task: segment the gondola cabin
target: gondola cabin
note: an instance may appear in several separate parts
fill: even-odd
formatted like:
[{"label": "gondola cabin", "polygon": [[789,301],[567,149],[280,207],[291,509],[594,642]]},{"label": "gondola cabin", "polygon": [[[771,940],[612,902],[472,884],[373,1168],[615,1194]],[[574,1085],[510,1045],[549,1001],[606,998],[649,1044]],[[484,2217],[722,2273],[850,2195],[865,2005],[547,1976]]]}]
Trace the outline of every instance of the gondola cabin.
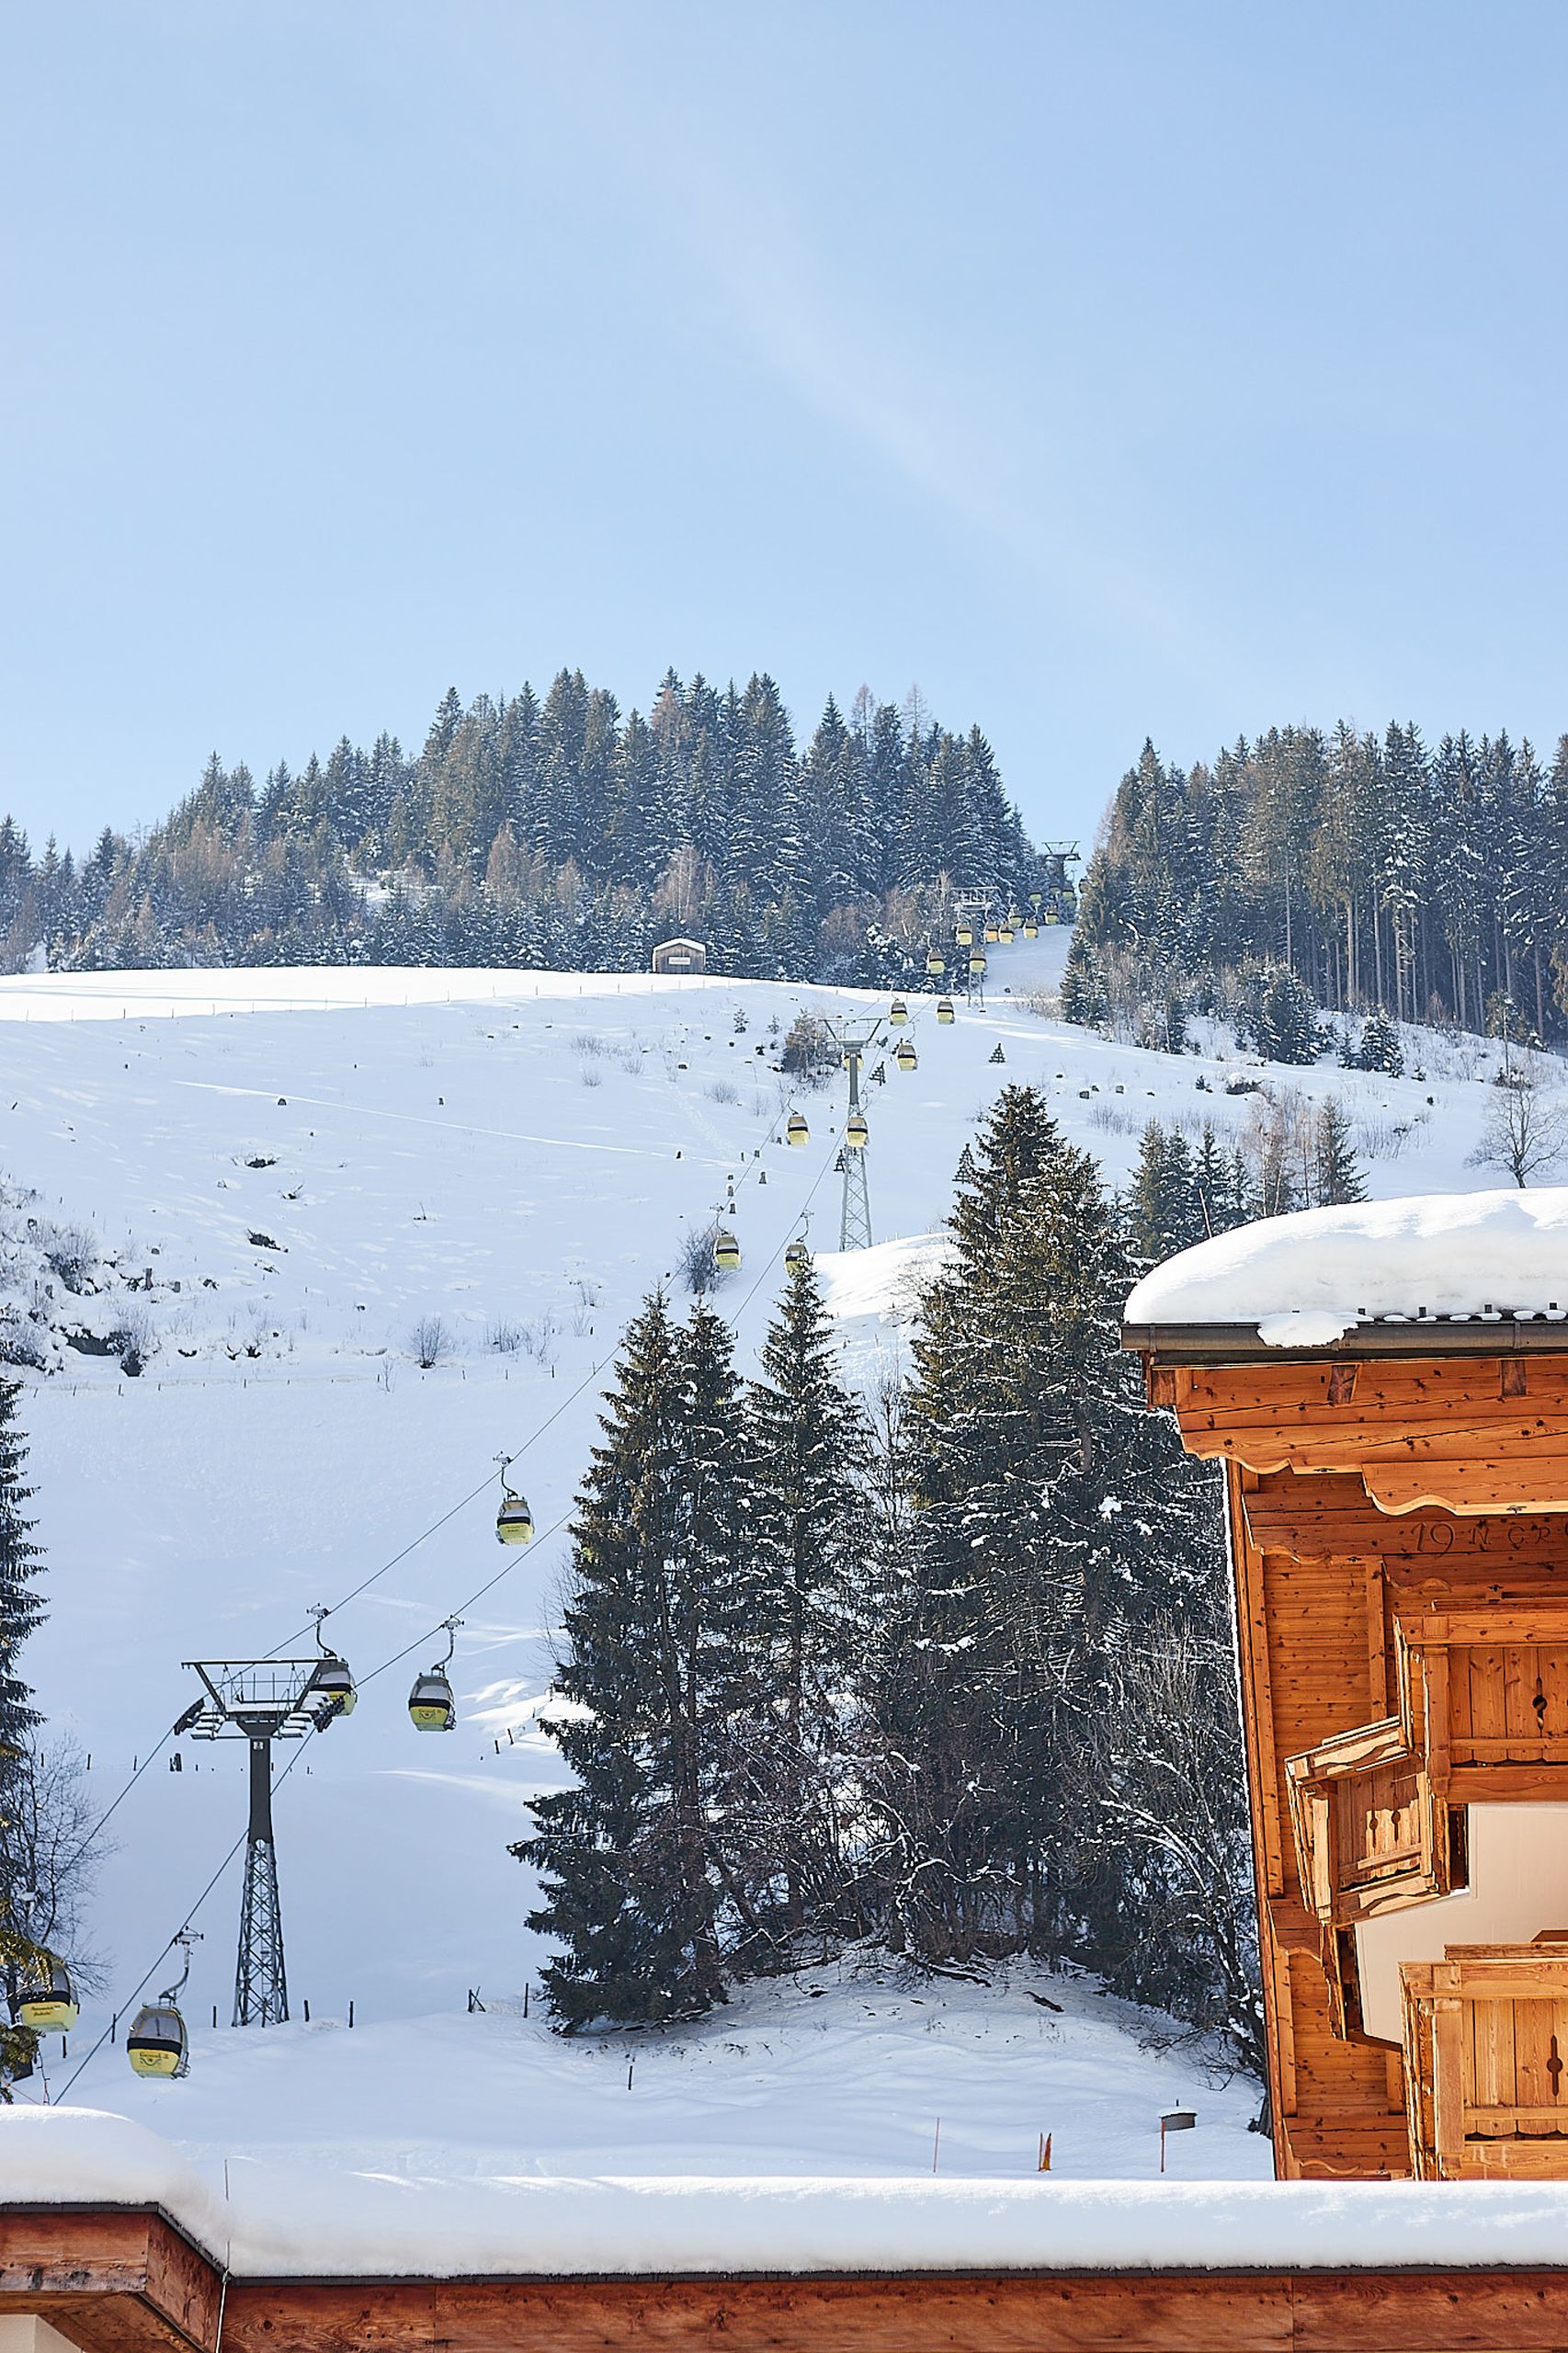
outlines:
[{"label": "gondola cabin", "polygon": [[315,1671],[311,1682],[314,1694],[330,1701],[332,1714],[346,1718],[353,1713],[357,1703],[357,1691],[351,1672],[346,1661],[335,1654],[327,1654]]},{"label": "gondola cabin", "polygon": [[907,1003],[902,996],[895,996],[892,1001],[889,1017],[891,1024],[894,1026],[903,1026],[907,1024],[909,1017]]},{"label": "gondola cabin", "polygon": [[955,1019],[955,1010],[952,999],[944,995],[938,1000],[936,1011],[936,1017],[939,1026],[951,1026]]},{"label": "gondola cabin", "polygon": [[926,960],[926,972],[928,977],[940,978],[944,975],[946,967],[944,958],[938,950],[932,949],[927,953]]},{"label": "gondola cabin", "polygon": [[12,2013],[17,2023],[35,2032],[67,2032],[78,2022],[79,2007],[73,1981],[65,1963],[52,1953],[41,1952],[37,1959],[24,1962],[19,1970]]},{"label": "gondola cabin", "polygon": [[499,1541],[507,1546],[525,1546],[533,1540],[535,1525],[531,1509],[525,1496],[504,1486],[503,1497],[496,1516],[496,1535]]},{"label": "gondola cabin", "polygon": [[894,1051],[894,1059],[901,1073],[909,1074],[916,1070],[918,1063],[917,1051],[910,1040],[902,1040]]},{"label": "gondola cabin", "polygon": [[802,1148],[809,1142],[810,1137],[809,1124],[804,1115],[797,1111],[790,1114],[786,1124],[786,1139],[789,1145],[795,1148]]},{"label": "gondola cabin", "polygon": [[457,1727],[457,1713],[452,1688],[444,1668],[435,1666],[416,1677],[409,1695],[408,1712],[415,1729],[421,1732],[450,1732]]},{"label": "gondola cabin", "polygon": [[862,1114],[856,1112],[851,1114],[846,1123],[845,1137],[846,1143],[850,1149],[860,1150],[865,1149],[869,1142],[869,1124]]},{"label": "gondola cabin", "polygon": [[187,2031],[182,2014],[172,1999],[161,1998],[157,2002],[144,2005],[137,2011],[126,2039],[126,2056],[132,2072],[142,2078],[173,2079],[187,2073],[188,2061]]},{"label": "gondola cabin", "polygon": [[1187,1450],[1222,1466],[1233,1580],[1265,1988],[1276,2169],[1285,2178],[1568,2179],[1568,1192],[1534,1189],[1310,1211],[1223,1234],[1156,1267],[1129,1302],[1124,1341],[1142,1356],[1150,1404],[1175,1415]]}]

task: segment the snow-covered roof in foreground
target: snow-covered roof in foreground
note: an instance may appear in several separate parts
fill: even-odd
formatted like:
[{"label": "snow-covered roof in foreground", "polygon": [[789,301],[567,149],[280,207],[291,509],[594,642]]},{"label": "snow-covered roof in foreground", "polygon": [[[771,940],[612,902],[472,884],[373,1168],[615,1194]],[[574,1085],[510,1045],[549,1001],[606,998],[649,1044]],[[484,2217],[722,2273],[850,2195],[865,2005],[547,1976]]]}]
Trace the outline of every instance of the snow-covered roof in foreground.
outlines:
[{"label": "snow-covered roof in foreground", "polygon": [[1503,1313],[1523,1318],[1568,1312],[1568,1188],[1407,1198],[1310,1211],[1255,1222],[1188,1249],[1152,1270],[1128,1299],[1125,1322],[1131,1332],[1175,1325],[1256,1326],[1265,1345],[1286,1347],[1331,1345],[1358,1324],[1380,1318],[1412,1321]]},{"label": "snow-covered roof in foreground", "polygon": [[1568,2238],[1568,2187],[1559,2185],[1074,2182],[1037,2175],[1020,2179],[652,2177],[578,2179],[477,2174],[396,2175],[233,2162],[228,2200],[172,2144],[127,2119],[87,2109],[16,2108],[0,2113],[0,2203],[155,2206],[238,2277],[479,2277],[992,2269],[1096,2270],[1561,2266]]}]

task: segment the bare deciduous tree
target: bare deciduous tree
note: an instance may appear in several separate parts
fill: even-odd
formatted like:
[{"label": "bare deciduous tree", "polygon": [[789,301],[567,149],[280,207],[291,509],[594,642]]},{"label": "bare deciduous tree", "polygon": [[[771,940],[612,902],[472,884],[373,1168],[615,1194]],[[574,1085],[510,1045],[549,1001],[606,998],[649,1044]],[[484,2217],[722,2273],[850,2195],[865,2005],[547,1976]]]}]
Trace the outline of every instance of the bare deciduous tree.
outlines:
[{"label": "bare deciduous tree", "polygon": [[1557,1166],[1568,1152],[1568,1110],[1546,1095],[1540,1084],[1525,1082],[1516,1074],[1510,1082],[1498,1087],[1470,1165],[1505,1168],[1519,1188]]},{"label": "bare deciduous tree", "polygon": [[0,1820],[0,1881],[8,1889],[16,1919],[32,1943],[70,1955],[74,1976],[91,1986],[98,1972],[81,1948],[81,1918],[97,1869],[109,1848],[93,1834],[97,1810],[79,1748],[68,1737],[28,1745],[7,1789],[4,1820]]}]

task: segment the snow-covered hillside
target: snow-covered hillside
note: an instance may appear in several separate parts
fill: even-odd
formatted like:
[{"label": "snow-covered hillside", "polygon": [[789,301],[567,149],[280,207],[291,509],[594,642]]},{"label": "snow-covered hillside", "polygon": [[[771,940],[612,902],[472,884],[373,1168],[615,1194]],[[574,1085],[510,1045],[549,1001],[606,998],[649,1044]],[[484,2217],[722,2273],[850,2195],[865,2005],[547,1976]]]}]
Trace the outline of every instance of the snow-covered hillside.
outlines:
[{"label": "snow-covered hillside", "polygon": [[[31,1381],[25,1404],[51,1614],[27,1658],[45,1711],[91,1753],[91,1787],[107,1806],[194,1693],[182,1660],[301,1646],[310,1604],[339,1604],[329,1629],[361,1683],[358,1711],[299,1753],[277,1796],[280,1870],[296,2025],[267,2037],[205,2032],[187,2083],[137,2086],[107,2044],[73,2089],[216,2148],[307,2134],[411,2152],[436,2134],[527,2149],[541,2167],[898,2170],[927,2162],[935,2117],[955,2169],[1028,2166],[1039,2131],[1059,2131],[1058,2163],[1080,2173],[1148,2171],[1159,2107],[1192,2098],[1214,2126],[1182,2144],[1186,2169],[1261,2172],[1267,2150],[1239,2130],[1254,2095],[1207,2086],[1186,2061],[1149,2059],[1085,1989],[1023,1974],[989,1991],[804,1975],[794,1990],[758,1988],[675,2051],[642,2040],[629,2096],[626,2042],[566,2047],[506,2008],[536,1971],[527,1876],[505,1850],[561,1768],[534,1715],[549,1684],[565,1519],[594,1436],[597,1392],[626,1316],[733,1188],[744,1267],[720,1296],[749,1356],[773,1305],[784,1245],[806,1218],[859,1378],[892,1359],[964,1141],[1005,1082],[1043,1085],[1068,1131],[1124,1178],[1148,1117],[1241,1131],[1251,1101],[1222,1091],[1238,1061],[1156,1055],[1046,1021],[1023,1001],[1058,978],[1063,936],[995,953],[990,1003],[939,1029],[929,999],[911,1000],[919,1069],[869,1088],[872,1252],[835,1256],[842,1086],[798,1092],[772,1066],[795,1013],[885,1014],[885,999],[781,984],[439,971],[104,974],[0,982],[0,1166],[13,1299],[37,1306],[53,1372]],[[122,2009],[202,1894],[189,2014],[228,2018],[233,1965],[244,1754],[184,1742],[161,1754],[115,1813],[95,1916],[105,1981],[49,2080],[57,2097],[112,2009]],[[1380,1195],[1494,1184],[1465,1164],[1485,1111],[1485,1049],[1423,1037],[1424,1078],[1249,1067],[1247,1076],[1346,1104]],[[460,1729],[421,1738],[403,1711],[413,1669],[439,1654],[455,1612]],[[494,1543],[495,1457],[505,1450],[532,1501],[541,1537],[523,1553]],[[782,1141],[793,1103],[812,1125],[803,1151]]]}]

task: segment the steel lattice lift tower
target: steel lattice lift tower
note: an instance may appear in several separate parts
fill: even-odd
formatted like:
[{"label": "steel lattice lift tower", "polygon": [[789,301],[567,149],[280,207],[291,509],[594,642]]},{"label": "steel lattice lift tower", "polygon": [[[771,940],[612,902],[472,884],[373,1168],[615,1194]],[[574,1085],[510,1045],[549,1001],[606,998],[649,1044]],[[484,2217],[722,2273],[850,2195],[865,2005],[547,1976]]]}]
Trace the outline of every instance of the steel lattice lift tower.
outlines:
[{"label": "steel lattice lift tower", "polygon": [[185,1663],[199,1676],[208,1694],[183,1715],[176,1728],[198,1739],[243,1738],[249,1743],[249,1806],[233,2018],[234,2026],[282,2024],[290,2017],[272,1813],[272,1750],[275,1740],[297,1740],[321,1730],[354,1706],[354,1686],[345,1662],[325,1650],[312,1657],[193,1661]]},{"label": "steel lattice lift tower", "polygon": [[826,1025],[839,1045],[848,1081],[848,1105],[844,1143],[837,1164],[843,1177],[840,1242],[841,1251],[871,1246],[871,1225],[869,1201],[867,1127],[858,1090],[861,1061],[882,1035],[880,1021],[861,1037],[848,1038],[830,1023]]}]

